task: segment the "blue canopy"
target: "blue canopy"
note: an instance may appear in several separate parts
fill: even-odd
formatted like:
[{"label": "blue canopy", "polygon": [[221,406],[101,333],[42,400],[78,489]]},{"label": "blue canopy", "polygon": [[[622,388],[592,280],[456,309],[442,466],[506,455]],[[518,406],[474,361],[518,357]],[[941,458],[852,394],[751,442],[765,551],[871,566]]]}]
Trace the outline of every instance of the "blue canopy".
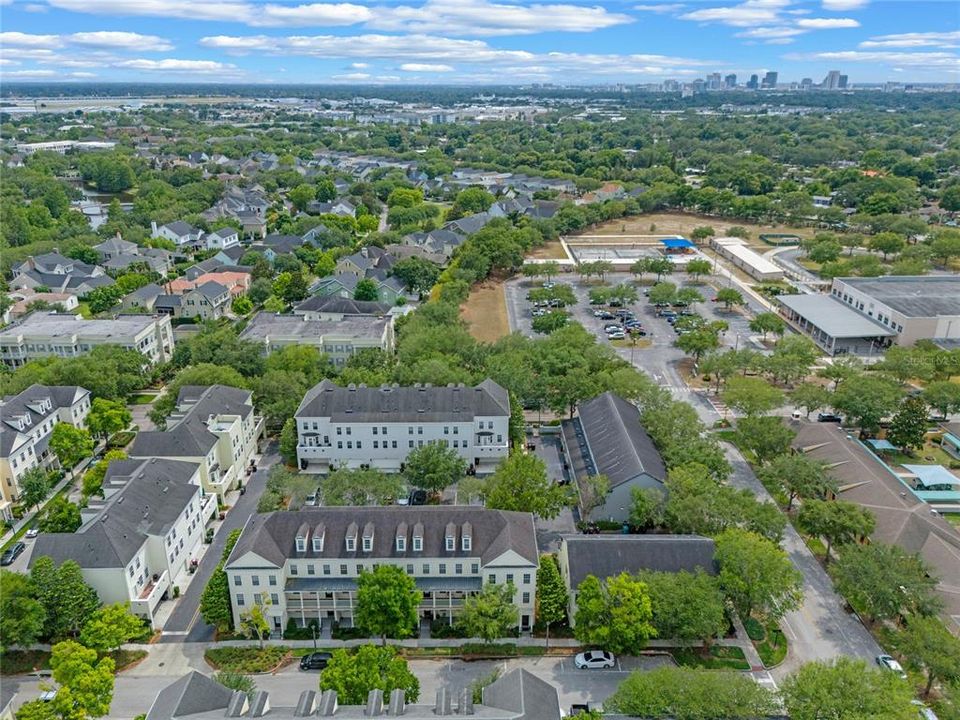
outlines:
[{"label": "blue canopy", "polygon": [[[925,487],[948,485],[960,487],[960,478],[951,473],[948,469],[941,465],[903,465],[904,469],[917,477],[919,484]],[[918,491],[924,488],[918,487]]]},{"label": "blue canopy", "polygon": [[682,249],[693,248],[696,246],[690,241],[681,237],[673,238],[662,239],[660,242],[668,249]]},{"label": "blue canopy", "polygon": [[879,451],[888,450],[896,450],[897,448],[891,443],[885,439],[870,439],[866,441],[872,448]]}]

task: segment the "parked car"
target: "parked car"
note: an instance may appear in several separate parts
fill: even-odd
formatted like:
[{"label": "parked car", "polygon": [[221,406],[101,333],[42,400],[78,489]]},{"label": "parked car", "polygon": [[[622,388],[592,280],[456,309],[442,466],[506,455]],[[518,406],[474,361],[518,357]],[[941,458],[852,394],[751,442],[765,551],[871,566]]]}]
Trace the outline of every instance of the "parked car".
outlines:
[{"label": "parked car", "polygon": [[551,289],[555,287],[557,283],[550,281],[544,281],[542,285],[543,288],[547,289]]},{"label": "parked car", "polygon": [[932,709],[928,707],[918,700],[912,700],[911,703],[917,707],[919,716],[923,720],[939,720],[938,717]]},{"label": "parked car", "polygon": [[621,331],[614,333],[608,333],[608,340],[622,340],[626,338],[626,334]]},{"label": "parked car", "polygon": [[627,327],[627,333],[639,337],[643,337],[647,336],[647,332],[641,328],[637,327]]},{"label": "parked car", "polygon": [[35,526],[28,529],[25,535],[26,538],[32,539],[37,537],[39,533],[39,529]]},{"label": "parked car", "polygon": [[545,315],[546,315],[546,311],[540,308],[536,308],[531,311],[531,315],[534,317],[541,317]]},{"label": "parked car", "polygon": [[22,552],[26,549],[26,545],[22,541],[18,541],[6,550],[0,557],[0,566],[10,566]]},{"label": "parked car", "polygon": [[616,316],[609,312],[604,310],[599,312],[600,313],[595,316],[603,320],[613,320]]},{"label": "parked car", "polygon": [[593,650],[577,654],[574,660],[575,666],[579,669],[594,669],[613,668],[616,664],[616,660],[613,654],[606,651]]},{"label": "parked car", "polygon": [[330,652],[314,652],[302,657],[300,663],[300,670],[304,671],[313,670],[322,670],[326,668],[332,656]]},{"label": "parked car", "polygon": [[901,679],[906,679],[907,675],[899,662],[889,655],[884,654],[876,656],[876,663],[883,668],[898,675]]},{"label": "parked car", "polygon": [[412,489],[409,495],[409,504],[413,506],[424,505],[426,504],[428,498],[426,490],[421,489]]},{"label": "parked car", "polygon": [[57,694],[55,690],[47,690],[42,692],[39,698],[40,702],[50,702],[55,699]]},{"label": "parked car", "polygon": [[818,422],[833,422],[838,423],[842,422],[842,418],[840,415],[832,413],[818,413],[817,418]]}]

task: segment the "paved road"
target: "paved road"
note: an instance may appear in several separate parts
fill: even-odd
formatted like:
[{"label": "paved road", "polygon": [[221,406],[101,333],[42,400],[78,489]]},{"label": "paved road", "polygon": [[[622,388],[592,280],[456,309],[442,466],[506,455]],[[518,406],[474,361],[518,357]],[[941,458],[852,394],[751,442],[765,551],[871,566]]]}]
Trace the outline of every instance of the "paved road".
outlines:
[{"label": "paved road", "polygon": [[[883,651],[856,616],[845,611],[845,602],[835,591],[831,580],[790,523],[785,530],[782,546],[804,578],[804,602],[798,610],[789,613],[784,617],[783,628],[791,646],[786,662],[771,672],[777,682],[807,661],[829,659],[844,655],[863,658],[870,661]],[[727,457],[733,468],[729,484],[750,490],[762,501],[773,502],[772,498],[756,477],[752,469],[737,449],[731,445],[724,444]]]},{"label": "paved road", "polygon": [[[437,688],[445,687],[455,690],[470,686],[475,679],[487,676],[497,668],[503,672],[518,668],[524,668],[554,685],[559,691],[561,707],[567,710],[572,703],[600,704],[614,692],[617,686],[632,670],[652,668],[670,661],[660,656],[639,658],[623,658],[617,668],[608,670],[579,670],[574,667],[570,658],[520,658],[507,661],[412,660],[408,665],[421,682],[420,703],[433,704]],[[187,668],[172,673],[142,674],[135,668],[117,677],[109,718],[129,720],[148,711],[158,692],[183,674]],[[257,688],[269,691],[275,706],[290,706],[295,704],[301,691],[318,688],[319,672],[300,672],[295,664],[273,675],[254,676]],[[18,693],[15,706],[36,698],[40,695],[39,682],[35,679],[20,676],[3,680],[10,683],[10,690]],[[200,670],[209,673],[210,667],[195,667]]]},{"label": "paved road", "polygon": [[271,443],[262,457],[257,470],[247,483],[245,492],[226,516],[217,533],[211,546],[207,549],[191,582],[165,625],[160,642],[168,643],[213,641],[214,627],[206,625],[199,616],[199,603],[204,588],[219,561],[228,535],[233,529],[243,527],[250,515],[256,511],[258,501],[265,487],[266,478],[270,469],[279,459],[275,443]]}]

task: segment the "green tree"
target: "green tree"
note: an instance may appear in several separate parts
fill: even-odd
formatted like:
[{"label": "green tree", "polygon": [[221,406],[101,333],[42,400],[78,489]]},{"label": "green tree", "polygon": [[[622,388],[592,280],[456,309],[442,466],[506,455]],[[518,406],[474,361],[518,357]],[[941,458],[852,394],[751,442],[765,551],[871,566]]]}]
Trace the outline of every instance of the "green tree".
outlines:
[{"label": "green tree", "polygon": [[463,190],[458,193],[452,206],[448,213],[448,220],[456,219],[468,214],[484,212],[495,202],[495,198],[492,194],[480,187],[470,187]]},{"label": "green tree", "polygon": [[398,566],[392,565],[381,565],[370,571],[361,573],[357,580],[356,605],[354,613],[354,619],[357,626],[367,633],[380,636],[384,647],[388,637],[401,639],[412,635],[418,620],[418,607],[424,595],[417,589],[415,581]]},{"label": "green tree", "polygon": [[84,474],[82,480],[82,489],[84,497],[89,497],[95,495],[103,495],[102,486],[107,469],[112,461],[126,459],[127,455],[125,451],[115,449],[107,452],[103,459],[91,466]]},{"label": "green tree", "polygon": [[266,610],[271,604],[269,597],[263,593],[260,603],[254,603],[248,611],[242,612],[239,617],[239,632],[247,638],[257,638],[261,651],[264,647],[265,639],[270,636],[271,624]]},{"label": "green tree", "polygon": [[813,245],[807,254],[811,261],[822,264],[836,261],[839,257],[842,251],[842,247],[839,242],[831,240],[824,240]]},{"label": "green tree", "polygon": [[30,578],[37,600],[43,605],[46,616],[44,638],[58,638],[77,633],[100,604],[96,591],[84,582],[79,564],[71,560],[64,561],[61,565],[55,566],[51,558],[42,556],[33,561],[30,573]]},{"label": "green tree", "polygon": [[831,546],[848,544],[868,536],[875,529],[875,518],[869,511],[851,502],[810,499],[805,501],[801,507],[797,516],[798,525],[806,532],[816,537],[826,538],[825,564],[829,563]]},{"label": "green tree", "polygon": [[375,281],[369,278],[364,278],[358,282],[354,290],[353,299],[359,301],[377,301],[379,298],[379,290]]},{"label": "green tree", "polygon": [[657,282],[659,283],[663,276],[671,274],[675,268],[674,264],[669,258],[663,257],[649,259],[647,266],[647,271],[655,274]]},{"label": "green tree", "polygon": [[309,204],[316,199],[316,187],[312,185],[304,183],[299,185],[288,191],[287,198],[298,211],[304,212]]},{"label": "green tree", "polygon": [[906,244],[904,239],[896,233],[888,232],[881,232],[871,238],[869,244],[869,250],[882,253],[883,257],[883,263],[887,261],[888,255],[898,253],[902,251]]},{"label": "green tree", "polygon": [[336,691],[339,703],[346,705],[361,705],[366,703],[370,690],[381,689],[387,698],[393,689],[403,689],[407,703],[415,703],[419,698],[420,685],[418,679],[408,668],[407,663],[393,647],[378,647],[374,645],[363,645],[353,650],[335,650],[327,666],[321,674],[319,684],[320,691],[332,690]]},{"label": "green tree", "polygon": [[717,301],[723,303],[725,309],[729,310],[736,305],[744,305],[745,301],[741,293],[734,288],[721,288],[716,295]]},{"label": "green tree", "polygon": [[397,207],[406,208],[410,208],[422,203],[424,200],[423,192],[418,189],[401,187],[397,187],[389,193],[386,201],[388,207],[392,208]]},{"label": "green tree", "polygon": [[111,435],[129,427],[132,419],[131,413],[122,402],[102,398],[94,398],[86,420],[88,429],[94,435],[106,439]]},{"label": "green tree", "polygon": [[605,502],[610,489],[610,483],[609,479],[606,475],[600,474],[586,477],[577,480],[581,509],[581,517],[588,518],[595,509],[602,506]]},{"label": "green tree", "polygon": [[917,707],[911,704],[912,691],[909,685],[892,673],[869,668],[863,660],[840,656],[832,662],[818,661],[807,663],[783,682],[781,688],[781,697],[791,720],[821,720],[828,718],[856,720],[870,718],[874,720],[912,720],[917,717]]},{"label": "green tree", "polygon": [[749,323],[750,331],[762,333],[762,338],[765,340],[768,333],[773,333],[778,336],[783,335],[786,329],[786,322],[777,313],[771,312],[760,312]]},{"label": "green tree", "polygon": [[651,288],[648,294],[649,302],[655,304],[672,304],[676,299],[677,288],[673,283],[663,282],[659,282]]},{"label": "green tree", "polygon": [[790,399],[796,408],[803,409],[808,419],[812,412],[828,406],[831,398],[830,392],[822,386],[812,382],[807,383],[802,383],[795,387],[790,394]]},{"label": "green tree", "polygon": [[567,325],[570,318],[569,314],[561,310],[553,310],[533,319],[532,324],[532,329],[539,334],[550,334],[559,329]]},{"label": "green tree", "polygon": [[636,671],[627,676],[611,697],[604,701],[604,711],[640,718],[682,720],[750,720],[774,715],[777,711],[777,702],[773,693],[742,673],[667,666],[663,666],[652,670]]},{"label": "green tree", "polygon": [[281,431],[279,442],[279,453],[285,464],[289,466],[296,466],[297,462],[297,451],[298,439],[296,421],[295,417],[290,417],[285,422]]},{"label": "green tree", "polygon": [[910,664],[924,671],[927,677],[927,682],[924,691],[924,696],[929,697],[933,685],[936,680],[949,683],[954,683],[960,680],[960,640],[950,632],[938,617],[911,616],[908,620],[906,630],[900,637],[900,649],[907,658]]},{"label": "green tree", "polygon": [[941,604],[935,593],[938,579],[918,555],[911,554],[898,547],[875,542],[868,545],[850,544],[844,547],[834,567],[834,576],[837,589],[853,607],[875,620],[890,620],[905,612],[929,615],[936,612]]},{"label": "green tree", "polygon": [[49,442],[50,449],[57,457],[61,465],[65,470],[70,471],[83,459],[93,454],[94,448],[94,442],[89,432],[85,429],[75,427],[67,423],[60,422],[55,425],[51,434]]},{"label": "green tree", "polygon": [[436,264],[424,259],[416,257],[408,257],[397,262],[391,269],[391,274],[399,279],[411,292],[424,293],[429,292],[439,277],[439,269]]},{"label": "green tree", "polygon": [[489,643],[496,639],[507,636],[519,625],[519,611],[514,602],[515,586],[510,582],[500,585],[488,583],[479,592],[469,596],[464,601],[463,608],[456,624],[470,637],[477,637]]},{"label": "green tree", "polygon": [[537,623],[543,626],[546,632],[546,645],[549,646],[550,626],[567,620],[568,594],[559,570],[556,557],[550,554],[541,555],[537,576],[536,605],[536,617]]},{"label": "green tree", "polygon": [[784,423],[782,418],[775,416],[748,417],[738,419],[736,427],[737,436],[740,447],[752,451],[760,463],[764,464],[776,457],[787,452],[796,433]]},{"label": "green tree", "polygon": [[88,648],[76,642],[68,640],[52,646],[50,662],[54,680],[62,686],[58,693],[65,688],[69,691],[70,695],[82,717],[100,717],[109,713],[113,695],[115,662],[112,658],[104,657],[99,659],[96,650]]},{"label": "green tree", "polygon": [[376,469],[350,469],[342,467],[331,472],[323,484],[321,490],[324,504],[332,506],[360,506],[372,504],[383,505],[395,500],[403,494],[403,485],[399,475],[388,475]]},{"label": "green tree", "polygon": [[38,526],[41,531],[47,533],[74,533],[82,524],[81,514],[79,506],[69,501],[63,496],[56,496],[46,506],[43,514],[38,522]]},{"label": "green tree", "polygon": [[233,617],[231,601],[231,594],[228,577],[223,567],[239,537],[241,529],[237,528],[228,535],[220,560],[205,587],[201,596],[199,610],[202,618],[207,624],[215,626],[218,630],[225,631],[233,628]]},{"label": "green tree", "polygon": [[767,465],[759,468],[758,475],[765,485],[780,487],[788,494],[788,512],[792,509],[794,501],[798,498],[809,499],[820,499],[837,490],[836,481],[829,475],[825,464],[818,459],[802,453],[778,455]]},{"label": "green tree", "polygon": [[748,618],[755,610],[767,615],[778,617],[799,606],[802,599],[802,576],[793,566],[785,552],[772,542],[751,532],[735,528],[726,530],[716,538],[716,558],[720,567],[719,582],[725,594],[733,603],[742,618]]},{"label": "green tree", "polygon": [[871,374],[863,374],[850,377],[833,393],[832,406],[865,431],[875,431],[879,426],[882,419],[895,413],[903,392],[896,383],[886,378]]},{"label": "green tree", "polygon": [[405,461],[403,475],[408,484],[437,494],[450,485],[463,478],[467,469],[467,463],[456,450],[440,443],[430,443],[409,452]]},{"label": "green tree", "polygon": [[781,406],[784,402],[784,393],[764,380],[756,377],[735,377],[728,380],[723,396],[725,403],[748,416],[754,416],[763,415]]},{"label": "green tree", "polygon": [[686,266],[686,271],[697,283],[703,275],[709,275],[712,269],[712,265],[708,259],[696,259],[688,262]]},{"label": "green tree", "polygon": [[231,309],[234,314],[240,317],[248,315],[254,308],[254,302],[246,295],[239,295],[231,302]]},{"label": "green tree", "polygon": [[928,416],[927,404],[921,397],[908,397],[901,402],[899,410],[894,414],[887,436],[888,440],[903,451],[910,454],[912,450],[920,449],[924,446],[928,425]]},{"label": "green tree", "polygon": [[543,460],[533,454],[515,453],[499,463],[496,471],[484,482],[483,491],[487,507],[492,509],[524,511],[545,519],[554,519],[569,501],[566,489],[550,481]]},{"label": "green tree", "polygon": [[678,348],[682,350],[693,358],[695,364],[699,363],[700,359],[704,354],[717,349],[720,345],[718,333],[715,329],[708,327],[704,327],[683,334],[677,339],[675,343]]},{"label": "green tree", "polygon": [[665,506],[663,493],[655,488],[631,488],[631,502],[628,519],[631,526],[643,530],[649,530],[663,524]]},{"label": "green tree", "polygon": [[727,627],[724,597],[715,578],[698,568],[695,572],[643,572],[638,577],[647,585],[652,611],[652,623],[656,630],[657,637],[690,641],[701,641],[706,645],[714,638],[723,635]]},{"label": "green tree", "polygon": [[6,649],[12,646],[28,646],[37,642],[43,637],[46,618],[46,611],[43,604],[35,598],[35,592],[29,576],[5,570],[0,570],[0,647]]},{"label": "green tree", "polygon": [[85,646],[104,653],[119,649],[122,645],[141,635],[143,631],[143,620],[129,613],[129,603],[118,603],[102,606],[95,611],[86,622],[80,634],[80,642]]},{"label": "green tree", "polygon": [[960,411],[960,384],[949,381],[936,381],[928,384],[921,393],[920,397],[933,409],[938,411],[941,417],[946,417],[951,413]]},{"label": "green tree", "polygon": [[51,487],[51,478],[48,469],[37,466],[26,471],[19,479],[20,491],[20,500],[26,508],[39,508],[39,504],[46,499]]},{"label": "green tree", "polygon": [[700,242],[716,234],[714,228],[707,226],[697,226],[691,233],[691,238],[696,241]]},{"label": "green tree", "polygon": [[652,622],[653,614],[650,597],[645,583],[624,573],[602,582],[590,574],[577,588],[577,608],[574,631],[576,637],[583,645],[595,645],[617,653],[636,654],[645,646],[647,640],[656,636],[656,630]]}]

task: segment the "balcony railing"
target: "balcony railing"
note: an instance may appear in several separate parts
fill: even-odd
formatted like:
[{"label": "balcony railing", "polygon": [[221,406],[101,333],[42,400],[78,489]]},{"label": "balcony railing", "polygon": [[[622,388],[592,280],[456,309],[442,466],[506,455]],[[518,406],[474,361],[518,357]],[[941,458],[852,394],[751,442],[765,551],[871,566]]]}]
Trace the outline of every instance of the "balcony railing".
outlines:
[{"label": "balcony railing", "polygon": [[151,580],[141,591],[139,595],[131,600],[131,611],[135,614],[152,618],[154,609],[159,602],[163,595],[169,588],[170,584],[168,571],[163,571],[156,580]]}]

